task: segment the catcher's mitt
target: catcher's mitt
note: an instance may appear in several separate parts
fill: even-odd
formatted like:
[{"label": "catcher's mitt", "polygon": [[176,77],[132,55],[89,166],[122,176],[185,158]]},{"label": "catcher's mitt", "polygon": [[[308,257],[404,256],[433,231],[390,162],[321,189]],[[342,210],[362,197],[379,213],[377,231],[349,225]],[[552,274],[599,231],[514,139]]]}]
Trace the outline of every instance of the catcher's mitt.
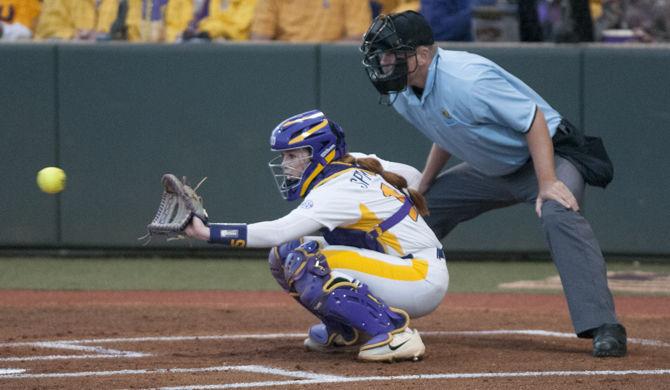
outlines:
[{"label": "catcher's mitt", "polygon": [[185,178],[181,182],[174,174],[163,174],[162,181],[164,189],[158,209],[151,223],[147,225],[148,235],[150,236],[155,234],[179,236],[189,224],[194,216],[200,218],[206,225],[208,222],[208,217],[206,211],[203,206],[202,198],[196,193],[197,188],[203,183],[206,178],[201,181],[194,189],[185,184]]}]

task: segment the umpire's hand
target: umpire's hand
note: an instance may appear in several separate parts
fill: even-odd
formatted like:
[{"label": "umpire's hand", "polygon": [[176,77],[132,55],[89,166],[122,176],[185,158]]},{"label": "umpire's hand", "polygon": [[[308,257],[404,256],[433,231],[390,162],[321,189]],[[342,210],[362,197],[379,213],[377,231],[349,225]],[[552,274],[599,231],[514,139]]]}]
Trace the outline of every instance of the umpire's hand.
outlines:
[{"label": "umpire's hand", "polygon": [[541,215],[541,211],[542,203],[546,200],[554,200],[561,204],[568,209],[571,209],[575,211],[579,211],[579,205],[576,199],[568,187],[560,180],[553,180],[539,183],[538,195],[536,200],[535,210],[539,218]]}]

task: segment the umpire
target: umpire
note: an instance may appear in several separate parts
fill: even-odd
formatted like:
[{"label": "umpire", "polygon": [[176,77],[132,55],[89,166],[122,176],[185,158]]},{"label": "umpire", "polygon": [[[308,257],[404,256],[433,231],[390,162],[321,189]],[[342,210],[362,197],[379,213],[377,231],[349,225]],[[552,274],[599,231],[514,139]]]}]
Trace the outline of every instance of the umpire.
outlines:
[{"label": "umpire", "polygon": [[[425,192],[431,214],[426,220],[441,239],[461,222],[469,220],[487,211],[520,203],[534,204],[548,242],[551,255],[560,275],[576,334],[581,338],[593,338],[593,357],[620,357],[626,355],[626,330],[618,322],[611,293],[607,285],[606,266],[598,243],[589,223],[579,211],[586,183],[604,187],[612,180],[612,165],[599,138],[586,136],[566,120],[529,86],[488,59],[467,52],[442,50],[434,43],[433,32],[423,16],[413,11],[376,17],[363,39],[364,64],[370,80],[380,93],[382,102],[391,105],[408,121],[433,142],[423,173],[420,190]],[[463,162],[439,174],[452,154]]]}]

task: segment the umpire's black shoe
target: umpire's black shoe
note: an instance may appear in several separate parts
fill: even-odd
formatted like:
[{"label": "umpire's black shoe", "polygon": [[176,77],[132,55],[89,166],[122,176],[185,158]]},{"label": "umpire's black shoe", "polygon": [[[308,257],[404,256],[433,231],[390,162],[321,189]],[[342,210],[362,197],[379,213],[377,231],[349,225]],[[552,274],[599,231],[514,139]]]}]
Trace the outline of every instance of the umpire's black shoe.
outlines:
[{"label": "umpire's black shoe", "polygon": [[622,357],[626,355],[627,351],[627,337],[625,328],[619,324],[605,324],[593,330],[593,357]]}]

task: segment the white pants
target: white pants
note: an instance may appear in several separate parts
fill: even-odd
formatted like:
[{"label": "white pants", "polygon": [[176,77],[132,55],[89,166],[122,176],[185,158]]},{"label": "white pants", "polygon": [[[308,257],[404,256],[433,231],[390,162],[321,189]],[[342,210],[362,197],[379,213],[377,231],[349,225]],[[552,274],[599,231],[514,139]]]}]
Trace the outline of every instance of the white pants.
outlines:
[{"label": "white pants", "polygon": [[346,246],[330,245],[324,247],[321,251],[325,256],[329,266],[334,275],[357,280],[367,285],[374,296],[381,299],[389,306],[404,310],[413,318],[421,317],[434,311],[444,298],[448,287],[449,277],[445,259],[438,256],[438,248],[429,248],[413,254],[413,258],[406,259],[369,250]]}]

